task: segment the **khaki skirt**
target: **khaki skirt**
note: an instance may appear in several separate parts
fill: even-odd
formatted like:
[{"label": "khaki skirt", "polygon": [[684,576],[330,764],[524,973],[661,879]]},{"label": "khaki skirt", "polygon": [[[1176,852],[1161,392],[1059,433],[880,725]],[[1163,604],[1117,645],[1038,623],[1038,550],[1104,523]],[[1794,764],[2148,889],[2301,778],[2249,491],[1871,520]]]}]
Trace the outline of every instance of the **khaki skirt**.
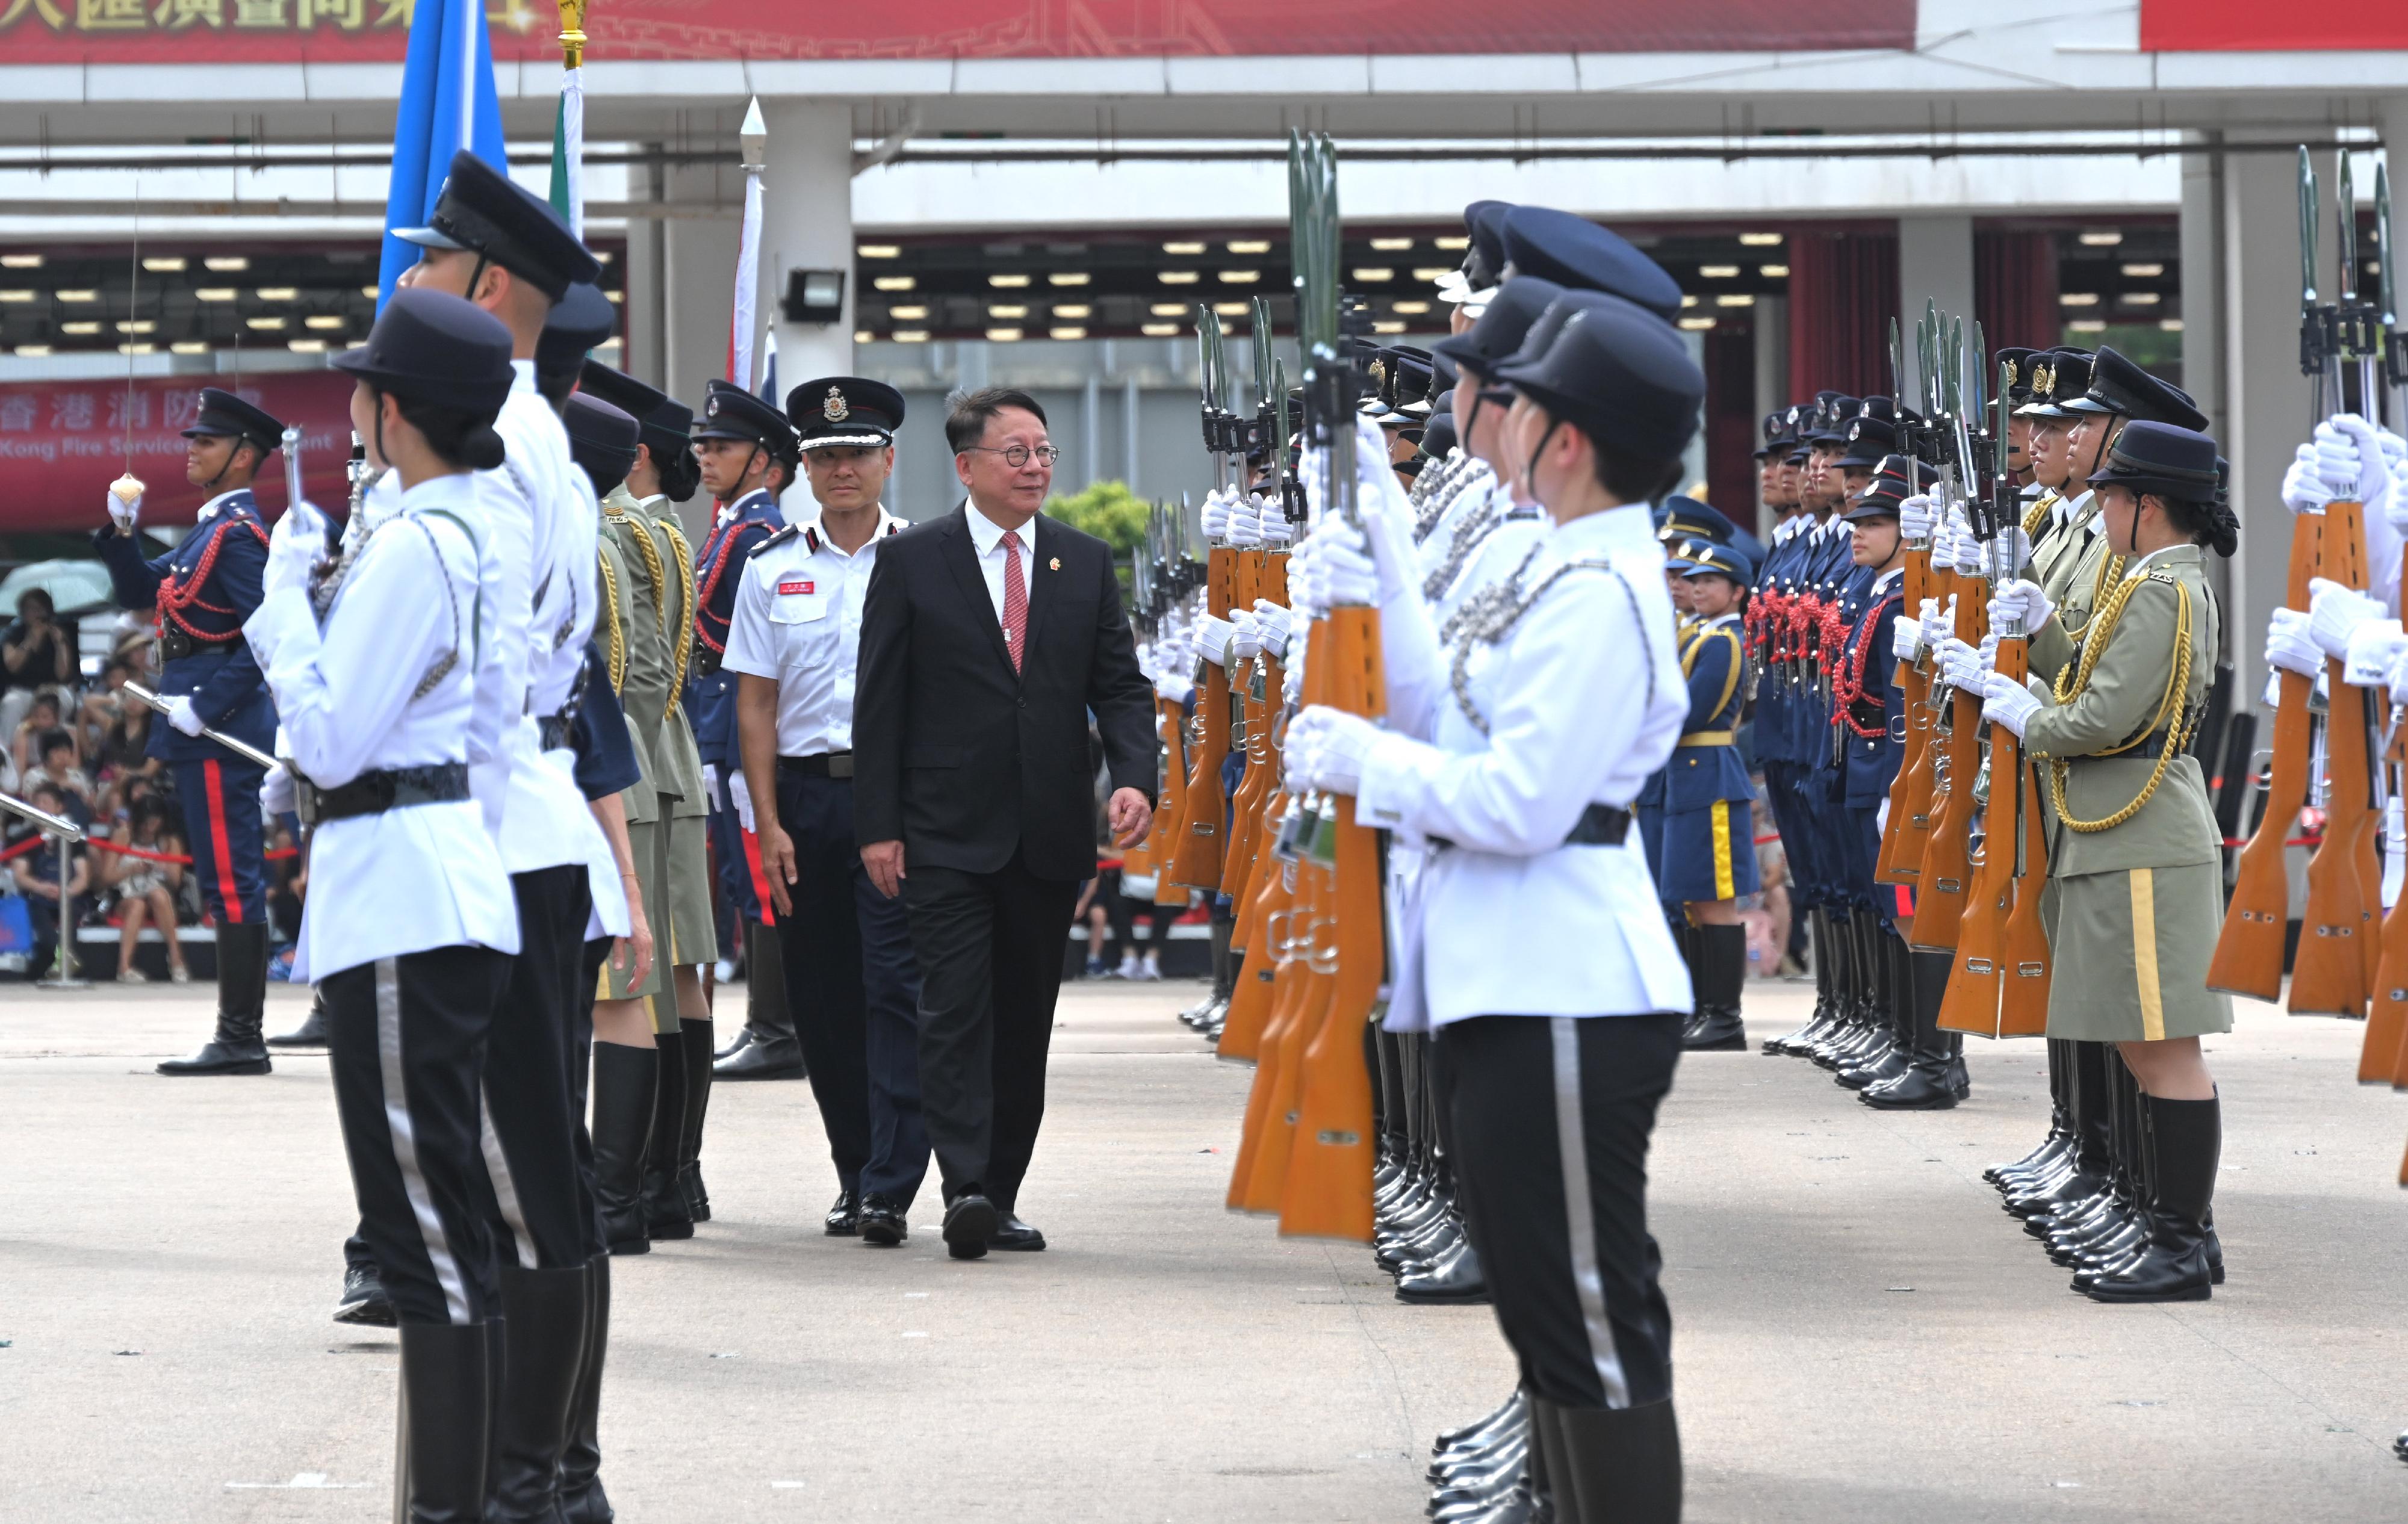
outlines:
[{"label": "khaki skirt", "polygon": [[695,814],[671,817],[662,822],[666,833],[663,872],[668,884],[666,916],[654,915],[657,961],[667,967],[685,967],[714,961],[718,954],[708,846],[708,816]]},{"label": "khaki skirt", "polygon": [[2056,899],[2047,1036],[2103,1042],[2154,1041],[2229,1032],[2233,1024],[2229,995],[2206,989],[2204,980],[2220,932],[2223,910],[2219,865],[2211,863],[2052,877]]},{"label": "khaki skirt", "polygon": [[660,907],[666,902],[657,886],[666,882],[665,851],[666,823],[664,819],[627,823],[631,852],[645,913],[655,941],[655,959],[647,978],[639,984],[627,978],[628,970],[618,969],[606,958],[599,977],[595,999],[605,1001],[641,999],[659,993],[666,985],[664,976],[666,931]]}]

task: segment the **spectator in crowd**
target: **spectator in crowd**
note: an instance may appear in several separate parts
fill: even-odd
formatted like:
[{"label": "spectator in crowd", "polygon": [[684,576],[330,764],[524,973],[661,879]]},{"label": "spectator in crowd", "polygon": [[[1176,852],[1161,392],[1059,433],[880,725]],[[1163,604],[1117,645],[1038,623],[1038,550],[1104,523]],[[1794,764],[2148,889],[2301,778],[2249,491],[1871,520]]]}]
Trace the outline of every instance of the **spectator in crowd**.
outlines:
[{"label": "spectator in crowd", "polygon": [[78,677],[76,642],[73,631],[58,622],[51,595],[41,588],[29,588],[19,595],[16,617],[0,635],[0,726],[13,727],[39,689],[73,686]]},{"label": "spectator in crowd", "polygon": [[[14,887],[27,901],[35,945],[26,977],[36,980],[47,971],[60,945],[63,905],[88,893],[90,883],[89,854],[77,854],[72,874],[62,879],[64,853],[55,841],[45,839],[43,846],[13,858],[8,864]],[[69,800],[56,785],[44,779],[32,785],[30,803],[54,815],[70,815]]]},{"label": "spectator in crowd", "polygon": [[[135,962],[140,932],[146,920],[156,927],[165,943],[172,982],[182,985],[190,980],[179,941],[177,896],[184,871],[180,864],[122,854],[98,854],[100,886],[114,892],[121,923],[118,982],[149,983]],[[184,856],[184,842],[173,832],[165,808],[150,800],[114,828],[109,838],[115,844],[163,856]]]},{"label": "spectator in crowd", "polygon": [[19,778],[25,779],[40,766],[40,756],[47,736],[62,729],[66,706],[55,692],[44,691],[32,696],[11,732],[8,749],[11,762]]},{"label": "spectator in crowd", "polygon": [[[1185,908],[1184,896],[1178,904],[1159,904],[1154,902],[1155,878],[1151,875],[1132,876],[1115,868],[1102,874],[1103,887],[1099,892],[1111,920],[1118,961],[1111,976],[1139,982],[1162,979],[1160,961],[1171,927]],[[1134,923],[1139,914],[1147,917],[1150,929],[1141,957],[1137,947]]]},{"label": "spectator in crowd", "polygon": [[21,782],[29,790],[47,784],[56,789],[68,803],[66,812],[80,824],[89,825],[93,818],[94,798],[93,786],[80,768],[74,734],[62,726],[43,732],[35,746],[33,761],[21,774]]}]

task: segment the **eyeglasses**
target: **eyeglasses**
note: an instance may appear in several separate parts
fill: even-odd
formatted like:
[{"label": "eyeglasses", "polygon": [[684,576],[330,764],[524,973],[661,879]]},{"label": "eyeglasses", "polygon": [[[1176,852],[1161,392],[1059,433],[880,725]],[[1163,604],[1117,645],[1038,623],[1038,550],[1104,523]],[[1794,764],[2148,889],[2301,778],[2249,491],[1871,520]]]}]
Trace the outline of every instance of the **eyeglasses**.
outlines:
[{"label": "eyeglasses", "polygon": [[982,452],[1002,454],[1008,465],[1015,469],[1025,467],[1032,456],[1050,467],[1059,460],[1060,449],[1049,444],[1033,448],[1017,444],[998,449],[992,447],[965,447],[964,452]]}]

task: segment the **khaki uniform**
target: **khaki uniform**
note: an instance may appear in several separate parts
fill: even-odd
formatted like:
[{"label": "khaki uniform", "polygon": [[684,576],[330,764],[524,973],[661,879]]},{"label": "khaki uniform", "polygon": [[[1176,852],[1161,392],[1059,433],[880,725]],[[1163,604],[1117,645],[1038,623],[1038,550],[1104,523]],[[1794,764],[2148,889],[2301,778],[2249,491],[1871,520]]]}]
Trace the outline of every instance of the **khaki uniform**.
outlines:
[{"label": "khaki uniform", "polygon": [[[602,502],[605,572],[611,572],[611,667],[644,779],[623,795],[638,871],[657,947],[652,976],[641,988],[605,966],[601,998],[641,998],[663,992],[666,969],[706,961],[715,947],[702,824],[705,807],[694,743],[680,704],[691,600],[691,562],[681,543],[665,537],[657,521],[622,486]],[[661,1000],[652,1007],[655,1032],[674,1032],[679,1018],[673,1001]]]},{"label": "khaki uniform", "polygon": [[[2198,762],[2179,753],[2159,765],[2158,753],[2186,744],[2197,727],[2214,667],[2219,619],[2199,547],[2178,545],[2145,562],[2112,627],[2088,631],[2107,638],[2081,691],[2062,704],[2042,681],[2032,684],[2045,704],[2026,727],[2025,747],[2044,762],[2062,762],[2064,812],[2051,854],[2050,877],[2057,893],[2050,936],[2054,955],[2048,1035],[2091,1041],[2160,1040],[2230,1030],[2230,999],[2204,987],[2222,921],[2220,835]],[[2189,662],[2179,720],[2170,734],[2165,705],[2186,608]],[[2111,821],[2129,809],[2129,816],[2103,829],[2080,830],[2071,823]],[[2097,615],[2102,625],[2115,589]]]},{"label": "khaki uniform", "polygon": [[2055,532],[2035,550],[2028,577],[2042,588],[2055,606],[2050,619],[2030,636],[2028,659],[2031,673],[2053,680],[2073,659],[2098,597],[2100,568],[2109,553],[2096,493],[2089,493],[2072,519]]}]

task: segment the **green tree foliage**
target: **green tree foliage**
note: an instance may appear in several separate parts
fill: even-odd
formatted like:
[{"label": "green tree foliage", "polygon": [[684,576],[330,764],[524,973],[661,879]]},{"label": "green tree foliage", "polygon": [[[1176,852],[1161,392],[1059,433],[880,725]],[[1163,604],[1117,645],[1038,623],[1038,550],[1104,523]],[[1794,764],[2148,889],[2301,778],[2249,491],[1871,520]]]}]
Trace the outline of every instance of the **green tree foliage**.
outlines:
[{"label": "green tree foliage", "polygon": [[1076,494],[1049,498],[1042,510],[1071,527],[1107,541],[1118,556],[1125,556],[1142,542],[1151,505],[1118,479],[1098,480]]}]

